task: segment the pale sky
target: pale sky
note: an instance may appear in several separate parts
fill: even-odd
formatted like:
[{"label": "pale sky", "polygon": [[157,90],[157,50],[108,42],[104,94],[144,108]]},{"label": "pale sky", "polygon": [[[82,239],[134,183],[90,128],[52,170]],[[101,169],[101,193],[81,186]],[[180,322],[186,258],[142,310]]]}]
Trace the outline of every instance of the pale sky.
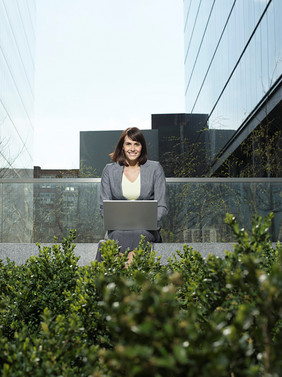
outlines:
[{"label": "pale sky", "polygon": [[45,169],[64,169],[79,168],[79,131],[124,129],[130,126],[136,126],[142,129],[151,129],[151,114],[166,113],[184,113],[184,75],[183,0],[37,0],[37,34],[35,88],[35,119],[34,164]]}]

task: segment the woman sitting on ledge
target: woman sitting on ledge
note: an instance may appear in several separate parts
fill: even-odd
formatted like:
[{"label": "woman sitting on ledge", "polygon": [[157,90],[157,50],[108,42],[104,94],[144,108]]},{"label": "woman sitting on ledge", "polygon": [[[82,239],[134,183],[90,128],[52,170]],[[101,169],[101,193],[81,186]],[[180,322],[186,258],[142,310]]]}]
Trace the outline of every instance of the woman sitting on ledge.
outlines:
[{"label": "woman sitting on ledge", "polygon": [[[157,200],[157,220],[159,221],[168,213],[166,198],[166,185],[164,172],[159,162],[147,160],[147,149],[145,139],[141,131],[137,127],[128,128],[122,133],[113,153],[110,154],[112,163],[106,165],[102,173],[101,181],[100,202],[100,213],[103,218],[103,200]],[[128,256],[128,262],[131,263],[133,256],[133,251],[138,245],[141,239],[141,235],[145,236],[145,241],[157,243],[161,241],[159,229],[155,231],[145,230],[114,230],[108,232],[108,238],[118,241],[120,247],[120,251],[124,253],[128,249],[131,251]],[[97,254],[97,260],[101,260],[101,256]]]}]

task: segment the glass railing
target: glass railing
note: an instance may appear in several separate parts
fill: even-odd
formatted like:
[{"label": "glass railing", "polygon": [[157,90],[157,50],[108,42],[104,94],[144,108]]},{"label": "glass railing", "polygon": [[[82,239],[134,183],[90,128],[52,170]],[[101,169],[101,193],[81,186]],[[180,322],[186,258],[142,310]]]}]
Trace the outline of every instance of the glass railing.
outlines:
[{"label": "glass railing", "polygon": [[[282,178],[252,178],[248,179],[234,178],[167,178],[167,188],[169,213],[162,223],[162,234],[163,242],[183,242],[187,243],[202,242],[233,242],[234,238],[229,228],[224,221],[226,213],[231,213],[239,219],[240,226],[250,230],[252,218],[255,214],[264,216],[271,212],[275,214],[270,232],[272,241],[282,240]],[[56,235],[58,242],[68,235],[70,229],[77,229],[77,243],[95,243],[104,237],[103,222],[99,213],[99,198],[100,178],[80,178],[76,179],[10,179],[0,180],[0,242],[7,243],[53,242]]]}]

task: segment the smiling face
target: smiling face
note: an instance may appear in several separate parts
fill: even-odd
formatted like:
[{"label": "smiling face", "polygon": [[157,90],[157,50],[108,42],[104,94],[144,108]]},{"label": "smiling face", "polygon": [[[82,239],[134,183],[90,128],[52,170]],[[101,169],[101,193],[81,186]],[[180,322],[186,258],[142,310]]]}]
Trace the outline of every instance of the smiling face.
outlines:
[{"label": "smiling face", "polygon": [[137,163],[139,158],[141,154],[142,146],[140,142],[136,141],[134,141],[131,139],[126,135],[124,139],[123,148],[126,160],[127,160],[128,164],[133,165]]}]

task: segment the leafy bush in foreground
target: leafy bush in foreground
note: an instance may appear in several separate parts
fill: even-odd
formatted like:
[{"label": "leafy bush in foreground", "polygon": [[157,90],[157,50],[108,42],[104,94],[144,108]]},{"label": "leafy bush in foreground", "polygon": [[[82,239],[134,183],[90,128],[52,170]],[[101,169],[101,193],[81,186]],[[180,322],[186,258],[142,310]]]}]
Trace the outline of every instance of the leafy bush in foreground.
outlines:
[{"label": "leafy bush in foreground", "polygon": [[119,253],[117,244],[109,239],[102,248],[104,262],[80,267],[74,253],[75,232],[71,231],[69,237],[63,241],[62,246],[56,244],[51,248],[39,248],[39,256],[30,258],[23,266],[16,266],[13,262],[0,263],[0,368],[3,376],[63,376],[67,377],[78,376],[108,377],[115,376],[198,376],[208,377],[263,376],[279,377],[282,372],[280,352],[282,345],[282,296],[281,245],[274,250],[268,237],[272,214],[265,218],[255,217],[251,234],[240,228],[233,215],[227,215],[226,220],[238,239],[233,253],[227,252],[224,260],[211,255],[206,259],[186,245],[171,258],[165,266],[160,264],[160,258],[141,241],[132,264],[126,269],[127,256]]}]

